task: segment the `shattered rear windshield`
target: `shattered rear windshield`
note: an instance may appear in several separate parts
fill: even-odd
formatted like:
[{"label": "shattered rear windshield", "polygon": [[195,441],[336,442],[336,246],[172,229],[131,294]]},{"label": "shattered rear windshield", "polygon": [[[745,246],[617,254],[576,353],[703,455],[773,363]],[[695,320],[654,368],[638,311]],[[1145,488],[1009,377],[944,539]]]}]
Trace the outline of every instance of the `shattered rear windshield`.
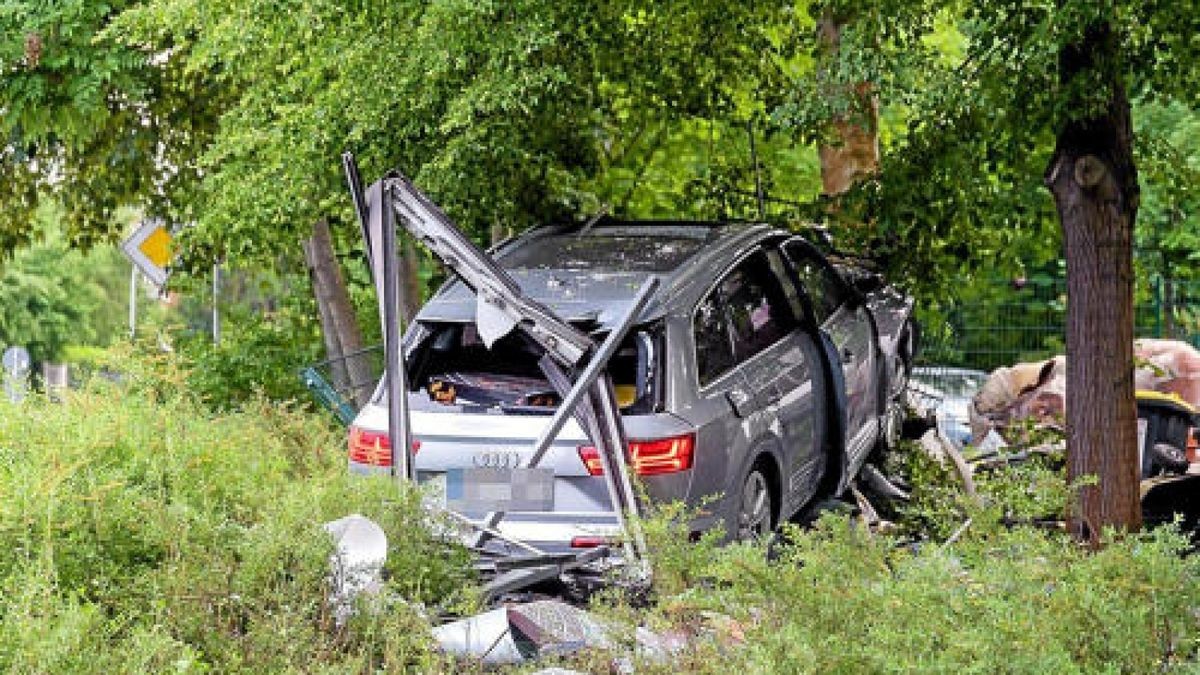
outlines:
[{"label": "shattered rear windshield", "polygon": [[705,244],[705,238],[689,235],[625,233],[620,234],[600,233],[583,235],[569,234],[537,239],[506,254],[499,260],[503,266],[510,269],[600,270],[654,272],[667,272],[675,269]]},{"label": "shattered rear windshield", "polygon": [[[474,412],[494,411],[509,414],[550,414],[561,402],[561,398],[538,365],[541,350],[517,330],[497,340],[490,349],[483,344],[473,323],[428,323],[429,333],[409,359],[410,390],[423,390],[431,403],[461,407]],[[661,322],[633,328],[608,363],[607,371],[611,377],[618,405],[625,414],[646,414],[658,410],[662,401],[661,368]],[[380,402],[386,402],[386,391],[380,388]],[[592,337],[601,342],[606,335],[597,332]]]}]

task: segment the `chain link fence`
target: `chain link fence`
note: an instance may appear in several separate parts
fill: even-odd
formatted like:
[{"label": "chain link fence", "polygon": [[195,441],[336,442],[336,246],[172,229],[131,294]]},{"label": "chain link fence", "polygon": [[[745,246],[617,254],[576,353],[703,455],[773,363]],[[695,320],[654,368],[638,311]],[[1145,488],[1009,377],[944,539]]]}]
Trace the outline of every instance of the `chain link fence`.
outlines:
[{"label": "chain link fence", "polygon": [[[923,365],[952,366],[988,371],[1015,363],[1042,360],[1065,352],[1065,328],[1067,297],[1065,280],[1041,277],[1027,280],[998,280],[976,291],[969,297],[943,307],[927,308],[920,312],[923,331],[922,347],[919,360]],[[1165,279],[1155,276],[1140,282],[1135,291],[1135,337],[1178,338],[1200,348],[1200,282]]]},{"label": "chain link fence", "polygon": [[382,344],[348,354],[341,358],[323,361],[300,370],[300,378],[318,402],[336,416],[344,424],[349,426],[356,414],[369,400],[384,370],[384,356]]}]

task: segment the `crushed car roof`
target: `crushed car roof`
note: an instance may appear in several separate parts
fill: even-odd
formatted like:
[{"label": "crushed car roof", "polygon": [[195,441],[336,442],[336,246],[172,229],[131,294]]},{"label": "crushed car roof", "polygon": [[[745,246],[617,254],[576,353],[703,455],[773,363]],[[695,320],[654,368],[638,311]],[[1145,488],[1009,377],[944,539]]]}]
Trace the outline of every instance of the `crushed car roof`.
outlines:
[{"label": "crushed car roof", "polygon": [[[663,283],[640,318],[647,321],[668,311],[670,300],[691,283],[706,283],[746,246],[772,230],[766,226],[743,223],[684,221],[626,221],[604,218],[589,226],[555,226],[538,228],[498,246],[492,253],[496,261],[509,272],[525,294],[569,320],[603,326],[619,318],[641,284],[650,276],[657,276]],[[416,318],[423,321],[471,321],[475,315],[475,295],[459,281],[450,281],[427,303]]]}]

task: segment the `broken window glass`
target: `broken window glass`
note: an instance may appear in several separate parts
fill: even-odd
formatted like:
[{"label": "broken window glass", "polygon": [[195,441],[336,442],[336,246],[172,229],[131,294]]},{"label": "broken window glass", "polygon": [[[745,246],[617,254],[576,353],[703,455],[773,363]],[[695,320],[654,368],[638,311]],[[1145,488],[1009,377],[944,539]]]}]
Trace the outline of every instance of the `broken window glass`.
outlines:
[{"label": "broken window glass", "polygon": [[[425,392],[429,402],[449,406],[461,406],[465,411],[498,412],[509,414],[550,414],[561,402],[561,397],[545,377],[538,365],[541,350],[520,332],[515,331],[498,340],[490,349],[483,344],[473,323],[447,323],[426,324],[429,333],[409,359],[410,386],[416,391]],[[661,341],[662,326],[648,325],[631,331],[607,365],[620,408],[627,414],[640,414],[658,411],[661,401],[658,347]],[[593,336],[598,342],[604,339],[604,332]]]},{"label": "broken window glass", "polygon": [[792,240],[785,245],[784,249],[796,269],[799,278],[812,304],[814,313],[818,322],[823,324],[846,300],[846,292],[844,284],[833,269],[821,261],[805,242],[798,240]]},{"label": "broken window glass", "polygon": [[754,254],[742,262],[721,284],[722,292],[727,295],[726,304],[729,312],[733,338],[734,358],[738,361],[746,360],[776,342],[796,327],[796,321],[778,281],[772,273],[764,254],[760,252]]},{"label": "broken window glass", "polygon": [[734,360],[726,317],[719,293],[715,289],[697,308],[693,321],[693,327],[699,384],[703,386],[718,378],[732,367]]}]

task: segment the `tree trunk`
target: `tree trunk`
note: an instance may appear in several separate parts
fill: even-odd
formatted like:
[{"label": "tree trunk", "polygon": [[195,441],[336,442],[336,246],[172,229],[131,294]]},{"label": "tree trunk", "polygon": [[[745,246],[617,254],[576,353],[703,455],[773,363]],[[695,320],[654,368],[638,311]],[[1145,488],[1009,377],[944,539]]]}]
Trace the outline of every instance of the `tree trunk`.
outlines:
[{"label": "tree trunk", "polygon": [[[822,143],[818,148],[820,163],[823,195],[833,196],[847,192],[859,179],[877,172],[879,163],[878,126],[878,101],[869,82],[859,82],[850,93],[855,101],[850,113],[833,121],[834,137],[830,143]],[[819,41],[826,54],[833,55],[840,49],[840,35],[846,21],[826,13],[817,23]]]},{"label": "tree trunk", "polygon": [[1060,132],[1045,180],[1053,195],[1063,229],[1068,288],[1067,337],[1067,398],[1066,402],[1068,481],[1094,476],[1098,483],[1079,488],[1069,519],[1072,534],[1096,547],[1103,527],[1136,530],[1141,523],[1135,401],[1133,378],[1133,286],[1132,241],[1138,201],[1137,175],[1133,160],[1130,107],[1117,70],[1117,43],[1108,25],[1089,27],[1082,42],[1064,48],[1060,56],[1060,73],[1066,89],[1080,75],[1102,68],[1111,90],[1105,110],[1068,121]]},{"label": "tree trunk", "polygon": [[366,359],[356,353],[363,349],[363,340],[340,268],[335,257],[327,220],[321,219],[314,224],[312,238],[305,243],[304,248],[320,313],[328,358],[332,361],[335,387],[341,393],[350,395],[358,407],[365,405],[373,389],[374,376]]},{"label": "tree trunk", "polygon": [[322,300],[328,295],[321,282],[321,277],[314,271],[318,264],[318,257],[311,240],[303,240],[302,245],[317,306],[325,349],[326,359],[329,363],[331,384],[336,391],[349,391],[349,382],[339,338],[334,325],[329,302]]}]

